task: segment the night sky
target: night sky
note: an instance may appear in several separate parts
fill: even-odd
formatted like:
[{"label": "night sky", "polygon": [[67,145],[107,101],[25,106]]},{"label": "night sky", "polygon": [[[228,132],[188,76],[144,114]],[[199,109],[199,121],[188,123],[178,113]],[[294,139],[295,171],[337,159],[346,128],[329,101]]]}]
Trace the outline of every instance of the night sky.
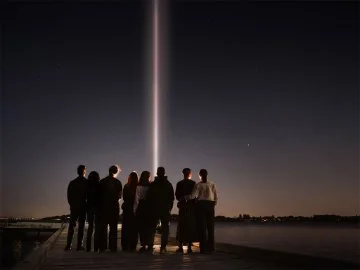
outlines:
[{"label": "night sky", "polygon": [[[216,215],[236,216],[245,213],[252,215],[299,215],[328,214],[355,215],[360,213],[359,164],[359,19],[357,2],[309,2],[305,1],[247,2],[209,2],[174,1],[166,7],[166,25],[163,29],[163,84],[161,104],[160,161],[174,187],[182,177],[181,171],[185,167],[193,168],[193,179],[197,181],[200,168],[208,169],[210,179],[216,183],[219,196]],[[122,170],[118,177],[124,185],[131,171],[152,170],[151,84],[149,80],[151,73],[151,2],[112,2],[8,3],[1,6],[1,164],[0,215],[38,217],[67,214],[69,209],[66,199],[66,187],[75,176],[78,164],[86,164],[88,172],[95,170],[105,177],[111,164],[119,164]]]}]

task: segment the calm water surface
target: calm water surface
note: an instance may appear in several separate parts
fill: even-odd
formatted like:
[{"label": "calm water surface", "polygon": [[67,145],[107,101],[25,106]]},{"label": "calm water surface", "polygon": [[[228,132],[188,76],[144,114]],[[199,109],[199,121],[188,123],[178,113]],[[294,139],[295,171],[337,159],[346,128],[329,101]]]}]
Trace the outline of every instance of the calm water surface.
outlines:
[{"label": "calm water surface", "polygon": [[[274,250],[289,252],[308,255],[312,255],[330,258],[335,258],[350,261],[359,262],[360,254],[360,228],[355,225],[342,225],[338,226],[326,225],[294,225],[272,224],[258,224],[220,223],[215,224],[215,240],[219,243],[227,243]],[[171,225],[171,235],[175,237],[176,227],[176,222]]]}]

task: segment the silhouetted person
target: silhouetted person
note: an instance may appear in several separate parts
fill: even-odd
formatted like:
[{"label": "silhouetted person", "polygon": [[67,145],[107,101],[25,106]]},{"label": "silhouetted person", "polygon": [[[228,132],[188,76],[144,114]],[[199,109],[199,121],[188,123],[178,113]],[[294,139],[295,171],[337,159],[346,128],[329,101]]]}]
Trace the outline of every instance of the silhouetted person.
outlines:
[{"label": "silhouetted person", "polygon": [[178,223],[176,237],[179,247],[176,251],[179,252],[183,252],[183,244],[186,243],[188,244],[188,253],[192,252],[191,245],[192,247],[192,242],[197,240],[197,230],[194,209],[195,204],[194,200],[189,200],[186,202],[182,200],[184,196],[191,194],[194,187],[196,183],[191,178],[192,174],[190,168],[184,168],[182,172],[184,177],[183,180],[179,181],[176,186],[175,196],[178,201],[179,214],[178,219]]},{"label": "silhouetted person", "polygon": [[131,172],[128,178],[128,182],[124,185],[123,194],[123,202],[122,206],[123,214],[122,226],[121,235],[121,240],[122,250],[131,252],[136,250],[136,246],[138,241],[138,233],[137,226],[134,213],[134,207],[135,195],[138,183],[138,176],[136,172]]},{"label": "silhouetted person", "polygon": [[94,251],[98,251],[99,247],[99,230],[100,222],[98,214],[99,214],[99,208],[100,196],[99,187],[100,175],[95,171],[89,172],[87,183],[87,217],[88,227],[86,241],[86,251],[91,251],[92,238],[94,230],[94,226],[95,224],[94,243]]},{"label": "silhouetted person", "polygon": [[[119,201],[122,195],[122,184],[116,177],[120,170],[118,166],[113,165],[109,169],[109,175],[100,181],[101,207],[100,215],[101,223],[101,237],[99,250],[100,252],[104,251],[107,247],[107,242],[109,248],[111,252],[117,252],[117,228],[119,217],[120,209],[119,205]],[[107,231],[109,225],[109,233]]]},{"label": "silhouetted person", "polygon": [[196,184],[191,194],[184,196],[185,201],[193,199],[197,199],[196,207],[197,223],[199,231],[200,243],[200,253],[210,252],[214,252],[214,217],[215,213],[214,209],[218,199],[215,184],[207,180],[208,173],[206,169],[201,169],[199,173],[200,182],[196,183]]},{"label": "silhouetted person", "polygon": [[78,250],[82,250],[84,249],[82,244],[83,242],[84,228],[86,216],[86,201],[87,181],[85,177],[86,173],[86,167],[83,165],[79,165],[77,169],[78,177],[71,181],[68,186],[67,193],[67,199],[70,206],[70,220],[68,229],[67,242],[65,250],[70,250],[74,233],[74,229],[77,221],[78,223],[77,249]]},{"label": "silhouetted person", "polygon": [[143,171],[140,176],[139,183],[137,187],[134,205],[134,211],[136,219],[137,226],[139,234],[141,247],[139,252],[147,251],[145,250],[151,251],[153,250],[152,239],[152,233],[153,229],[152,228],[153,216],[151,213],[152,210],[149,204],[148,197],[148,192],[150,184],[150,171]]},{"label": "silhouetted person", "polygon": [[174,198],[174,192],[172,184],[168,180],[166,175],[165,177],[165,171],[164,167],[158,167],[157,172],[157,176],[154,180],[150,185],[149,191],[149,201],[152,207],[153,215],[153,230],[151,242],[150,246],[153,246],[154,237],[158,221],[160,220],[161,224],[161,242],[160,253],[166,252],[166,248],[168,241],[169,230],[170,214],[173,206]]}]

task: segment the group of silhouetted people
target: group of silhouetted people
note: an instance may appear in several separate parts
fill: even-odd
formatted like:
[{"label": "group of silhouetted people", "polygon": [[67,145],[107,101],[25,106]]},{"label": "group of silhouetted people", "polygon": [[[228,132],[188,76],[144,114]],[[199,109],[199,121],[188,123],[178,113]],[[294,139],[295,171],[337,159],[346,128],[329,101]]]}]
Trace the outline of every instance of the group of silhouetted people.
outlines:
[{"label": "group of silhouetted people", "polygon": [[[94,238],[94,252],[102,252],[108,249],[112,252],[117,252],[117,233],[120,210],[119,200],[123,198],[122,211],[121,247],[123,251],[135,251],[139,239],[141,247],[138,252],[153,251],[154,239],[159,220],[161,224],[161,242],[160,253],[166,252],[168,241],[170,219],[175,197],[178,200],[179,216],[176,237],[179,246],[176,252],[183,252],[183,245],[188,244],[188,253],[192,252],[192,242],[200,242],[200,253],[214,252],[214,209],[217,202],[217,193],[214,183],[207,180],[207,170],[201,169],[199,173],[200,182],[196,183],[191,179],[192,175],[190,168],[183,169],[184,179],[178,182],[176,186],[175,196],[173,187],[166,177],[164,167],[158,167],[154,181],[151,181],[151,175],[149,171],[143,171],[140,176],[134,171],[129,174],[127,182],[122,189],[122,183],[116,178],[121,169],[116,164],[110,167],[108,176],[100,180],[99,174],[95,171],[90,172],[86,180],[86,168],[83,164],[77,168],[78,177],[71,181],[68,186],[67,193],[68,202],[70,206],[70,217],[67,241],[65,250],[70,250],[76,224],[78,221],[78,234],[76,250],[82,250],[91,251],[92,245],[92,238]],[[86,237],[86,247],[83,246],[83,242],[85,219],[89,223]]]}]

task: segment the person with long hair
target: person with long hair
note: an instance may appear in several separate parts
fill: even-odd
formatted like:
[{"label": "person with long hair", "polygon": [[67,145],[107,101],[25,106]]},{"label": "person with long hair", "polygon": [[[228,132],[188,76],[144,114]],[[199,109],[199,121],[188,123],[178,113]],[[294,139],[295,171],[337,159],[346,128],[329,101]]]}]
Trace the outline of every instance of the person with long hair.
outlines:
[{"label": "person with long hair", "polygon": [[[99,201],[100,197],[99,190],[99,185],[100,177],[97,171],[91,171],[88,176],[87,185],[87,210],[86,210],[88,226],[87,232],[86,243],[86,250],[87,252],[91,251],[93,232],[94,232],[94,252],[98,251],[99,247],[99,228],[100,224],[99,215]],[[95,226],[95,233],[94,231]]]},{"label": "person with long hair", "polygon": [[122,206],[123,214],[121,236],[121,245],[123,251],[128,251],[132,252],[136,250],[136,246],[138,241],[138,233],[135,219],[134,210],[134,204],[136,191],[138,184],[138,174],[133,170],[128,177],[127,183],[124,185],[123,194],[123,202]]},{"label": "person with long hair", "polygon": [[200,181],[196,184],[191,194],[184,196],[185,202],[192,199],[196,199],[196,203],[197,223],[199,231],[200,245],[200,253],[206,253],[215,251],[214,240],[214,226],[215,206],[218,200],[216,188],[214,183],[207,180],[208,173],[206,169],[201,169],[199,173],[199,177]]},{"label": "person with long hair", "polygon": [[136,192],[134,206],[134,211],[139,235],[141,248],[138,252],[151,251],[152,253],[153,247],[151,243],[152,231],[152,220],[151,209],[149,206],[148,198],[147,197],[150,184],[150,176],[151,176],[149,171],[143,171],[140,176],[139,183],[136,189]]}]

